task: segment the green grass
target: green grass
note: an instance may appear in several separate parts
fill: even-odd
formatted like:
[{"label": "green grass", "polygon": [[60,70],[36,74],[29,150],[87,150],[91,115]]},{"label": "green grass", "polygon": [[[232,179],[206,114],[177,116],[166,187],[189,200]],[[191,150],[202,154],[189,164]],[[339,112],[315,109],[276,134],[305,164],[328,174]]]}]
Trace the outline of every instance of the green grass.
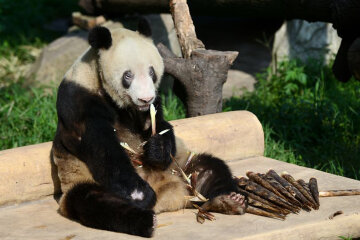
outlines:
[{"label": "green grass", "polygon": [[71,12],[78,9],[77,5],[77,1],[71,0],[65,0],[61,1],[53,0],[38,0],[34,1],[24,0],[0,0],[0,56],[7,57],[15,55],[23,61],[33,61],[33,59],[23,47],[25,45],[30,45],[33,47],[41,47],[61,34],[44,29],[44,25],[49,22],[58,18],[71,16]]},{"label": "green grass", "polygon": [[53,88],[47,88],[43,87],[31,88],[24,88],[23,84],[25,80],[23,76],[39,52],[41,47],[58,37],[62,34],[44,29],[44,25],[58,18],[67,17],[71,17],[71,12],[78,9],[77,5],[77,1],[71,0],[58,1],[54,0],[38,0],[34,1],[22,0],[0,0],[0,119],[1,123],[0,128],[0,149],[12,148],[51,140],[53,138],[56,125],[56,116],[55,103],[56,95],[51,93],[57,91]]},{"label": "green grass", "polygon": [[0,149],[5,149],[49,141],[54,137],[57,121],[55,105],[56,99],[56,93],[47,93],[49,89],[41,88],[35,88],[27,89],[23,88],[20,82],[19,82],[0,89],[0,119],[1,123],[0,128]]},{"label": "green grass", "polygon": [[[48,87],[24,88],[21,81],[15,82],[5,87],[0,88],[0,150],[8,149],[33,144],[40,143],[52,140],[56,130],[57,120],[55,104],[56,104],[56,93],[57,89],[54,87]],[[185,118],[185,111],[184,107],[178,98],[170,92],[167,96],[162,95],[164,107],[163,107],[165,119],[169,121],[174,119]]]},{"label": "green grass", "polygon": [[280,63],[276,73],[258,74],[258,83],[255,92],[246,94],[240,98],[232,98],[223,105],[225,110],[247,109],[255,114],[263,124],[267,140],[265,155],[285,161],[322,170],[328,172],[357,179],[360,177],[360,83],[353,80],[346,84],[338,82],[334,77],[329,66],[321,66],[315,59],[306,64],[293,60]]},{"label": "green grass", "polygon": [[339,236],[340,239],[345,240],[359,240],[360,238],[355,238],[349,237]]},{"label": "green grass", "polygon": [[[318,169],[328,172],[357,179],[360,177],[360,83],[353,81],[345,84],[337,82],[334,78],[328,66],[321,66],[314,62],[306,64],[296,61],[286,61],[279,64],[277,72],[273,74],[259,74],[255,92],[246,94],[239,98],[232,98],[224,103],[224,111],[241,110],[245,109],[255,113],[263,125],[265,136],[265,156],[300,165]],[[0,149],[4,149],[43,142],[52,140],[56,127],[56,112],[55,108],[56,94],[56,89],[42,87],[23,89],[21,82],[14,82],[7,86],[0,88],[0,139]],[[172,120],[186,117],[184,107],[178,98],[170,92],[167,96],[163,96],[164,114],[166,120]]]},{"label": "green grass", "polygon": [[165,120],[169,121],[179,119],[185,118],[186,113],[185,108],[182,102],[174,95],[172,91],[168,91],[168,95],[161,94],[162,98],[163,112]]}]

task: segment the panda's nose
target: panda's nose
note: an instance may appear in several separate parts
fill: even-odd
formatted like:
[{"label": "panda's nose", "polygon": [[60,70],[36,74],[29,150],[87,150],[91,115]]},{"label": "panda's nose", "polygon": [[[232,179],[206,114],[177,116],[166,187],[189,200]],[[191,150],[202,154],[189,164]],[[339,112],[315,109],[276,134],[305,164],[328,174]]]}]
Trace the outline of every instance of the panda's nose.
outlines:
[{"label": "panda's nose", "polygon": [[151,99],[152,101],[154,97],[147,97],[143,98],[138,98],[139,101],[145,103],[146,104],[150,102],[151,102]]}]

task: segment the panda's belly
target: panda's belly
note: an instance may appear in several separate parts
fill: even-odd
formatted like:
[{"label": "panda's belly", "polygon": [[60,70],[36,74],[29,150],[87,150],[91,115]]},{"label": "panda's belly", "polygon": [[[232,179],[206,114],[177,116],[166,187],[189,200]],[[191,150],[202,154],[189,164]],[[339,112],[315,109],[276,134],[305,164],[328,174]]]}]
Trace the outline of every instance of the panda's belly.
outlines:
[{"label": "panda's belly", "polygon": [[134,150],[134,151],[139,154],[134,154],[127,150],[125,150],[132,161],[133,162],[135,162],[140,161],[139,157],[143,152],[143,150],[142,145],[143,141],[142,137],[138,134],[134,133],[127,128],[122,125],[118,122],[114,124],[114,130],[116,133],[120,145],[121,142],[126,143],[130,146],[130,148]]}]

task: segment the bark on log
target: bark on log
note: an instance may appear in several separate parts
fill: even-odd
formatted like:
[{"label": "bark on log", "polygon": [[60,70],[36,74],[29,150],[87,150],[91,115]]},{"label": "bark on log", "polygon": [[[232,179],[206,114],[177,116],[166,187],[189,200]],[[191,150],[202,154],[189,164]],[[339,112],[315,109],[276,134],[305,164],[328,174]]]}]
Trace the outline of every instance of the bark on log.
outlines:
[{"label": "bark on log", "polygon": [[188,6],[185,0],[174,0],[170,2],[170,9],[173,19],[178,38],[182,51],[184,58],[190,58],[192,51],[196,49],[205,49],[204,44],[197,38],[195,30]]},{"label": "bark on log", "polygon": [[158,49],[164,60],[165,67],[165,71],[174,77],[185,87],[186,97],[187,116],[190,117],[214,113],[222,111],[222,88],[227,78],[227,74],[230,67],[238,55],[238,52],[226,52],[211,50],[206,50],[204,45],[196,36],[195,30],[186,0],[170,0],[170,7],[176,30],[184,58],[178,58],[162,44],[158,44]]},{"label": "bark on log", "polygon": [[222,110],[222,87],[226,80],[228,70],[238,54],[238,52],[224,52],[212,50],[207,50],[197,49],[193,51],[191,56],[189,59],[179,58],[174,55],[167,47],[160,43],[157,47],[164,60],[165,68],[166,72],[173,76],[183,84],[187,93],[186,106],[187,104],[187,116],[191,117],[196,116],[219,112]]}]

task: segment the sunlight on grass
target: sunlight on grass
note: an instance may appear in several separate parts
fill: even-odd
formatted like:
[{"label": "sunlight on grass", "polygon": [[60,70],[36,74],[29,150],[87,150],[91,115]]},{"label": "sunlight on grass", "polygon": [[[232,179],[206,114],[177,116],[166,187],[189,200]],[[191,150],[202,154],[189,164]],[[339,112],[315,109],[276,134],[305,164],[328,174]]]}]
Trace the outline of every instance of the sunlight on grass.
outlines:
[{"label": "sunlight on grass", "polygon": [[[263,125],[265,136],[265,156],[287,162],[357,179],[360,177],[360,120],[360,83],[354,81],[344,84],[337,82],[332,75],[329,66],[322,67],[315,64],[307,65],[297,62],[280,64],[277,74],[271,76],[270,81],[266,80],[268,76],[261,73],[258,77],[259,81],[255,92],[246,94],[240,98],[232,98],[225,102],[224,110],[228,111],[245,109],[255,113]],[[2,123],[0,127],[0,149],[5,149],[48,141],[52,140],[56,127],[56,88],[47,89],[40,87],[28,89],[24,88],[20,81],[11,83],[7,86],[0,87],[0,119]],[[185,109],[183,103],[170,91],[166,96],[162,94],[164,117],[168,121],[185,117]],[[299,68],[291,74],[287,81],[283,82],[289,68]],[[301,73],[301,81],[296,80],[294,72]],[[298,87],[287,87],[290,82]]]},{"label": "sunlight on grass", "polygon": [[[266,136],[269,134],[266,149],[283,149],[278,151],[272,151],[266,150],[265,155],[282,160],[336,174],[358,179],[360,178],[360,119],[359,115],[360,109],[360,83],[353,80],[346,84],[338,82],[334,77],[329,66],[322,66],[315,60],[310,60],[307,64],[293,60],[280,63],[276,73],[269,76],[269,71],[258,75],[258,83],[253,93],[247,93],[239,98],[234,97],[225,103],[224,108],[234,110],[246,109],[254,113],[263,124]],[[290,155],[283,156],[288,150]]]}]

